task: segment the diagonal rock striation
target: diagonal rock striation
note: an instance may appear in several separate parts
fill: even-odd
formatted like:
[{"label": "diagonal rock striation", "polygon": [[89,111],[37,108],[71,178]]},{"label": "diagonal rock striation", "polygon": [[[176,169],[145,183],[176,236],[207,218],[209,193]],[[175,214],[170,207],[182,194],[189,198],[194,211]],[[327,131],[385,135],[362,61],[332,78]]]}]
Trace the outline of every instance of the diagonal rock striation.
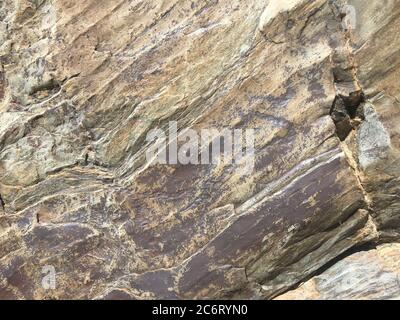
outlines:
[{"label": "diagonal rock striation", "polygon": [[[346,259],[368,263],[389,246],[398,255],[396,244],[400,236],[399,187],[399,41],[400,7],[397,0],[386,1],[336,0],[245,1],[209,0],[111,0],[107,1],[3,0],[0,5],[0,299],[248,299],[298,298],[297,290],[313,290],[309,295],[319,298],[376,298],[399,297],[393,274],[379,282],[378,271],[388,265],[367,269],[346,264]],[[216,164],[150,164],[145,155],[155,145],[146,138],[153,128],[167,130],[171,121],[177,122],[178,131],[210,129],[254,130],[254,171],[244,176],[242,167],[223,161]],[[373,281],[358,289],[331,286],[339,271],[348,268],[370,272]],[[43,270],[50,265],[56,272],[54,289],[43,286]],[[390,294],[380,296],[374,290],[390,282]],[[378,245],[378,249],[350,255],[366,245]]]}]

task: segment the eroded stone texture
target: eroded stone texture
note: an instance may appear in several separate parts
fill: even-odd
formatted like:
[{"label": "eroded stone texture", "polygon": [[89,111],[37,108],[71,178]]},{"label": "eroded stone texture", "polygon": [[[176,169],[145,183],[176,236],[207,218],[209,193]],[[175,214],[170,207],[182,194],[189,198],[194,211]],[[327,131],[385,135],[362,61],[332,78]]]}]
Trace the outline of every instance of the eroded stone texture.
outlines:
[{"label": "eroded stone texture", "polygon": [[[1,1],[0,44],[0,189],[2,209],[0,213],[0,298],[16,299],[67,298],[108,299],[271,298],[290,289],[350,248],[372,242],[397,239],[399,215],[398,66],[398,1],[390,1],[379,11],[380,1],[349,1],[359,15],[354,31],[343,23],[345,1],[183,0],[147,1],[125,0],[94,1],[40,0]],[[217,165],[149,165],[144,157],[149,145],[145,137],[152,128],[166,128],[171,120],[177,120],[179,128],[255,129],[255,169],[251,175],[242,175],[242,168],[222,162]],[[42,267],[52,265],[58,273],[56,290],[45,290],[42,286]],[[385,18],[371,19],[377,10]]]},{"label": "eroded stone texture", "polygon": [[400,68],[400,58],[398,44],[400,40],[398,32],[400,25],[400,9],[398,1],[389,1],[385,3],[373,2],[367,7],[363,1],[349,1],[357,8],[358,14],[357,27],[354,33],[354,53],[358,66],[358,78],[367,100],[363,107],[366,120],[349,140],[360,168],[363,173],[360,177],[365,189],[370,197],[373,214],[381,230],[381,238],[387,241],[397,241],[399,237],[400,215],[399,189],[400,167],[400,146],[399,142],[400,126],[400,88],[399,84]]},{"label": "eroded stone texture", "polygon": [[359,252],[349,256],[340,261],[321,274],[308,281],[295,290],[286,293],[278,297],[277,300],[342,300],[391,299],[396,300],[400,299],[400,272],[399,268],[400,250],[400,244],[388,244],[376,247],[376,249],[363,252]]}]

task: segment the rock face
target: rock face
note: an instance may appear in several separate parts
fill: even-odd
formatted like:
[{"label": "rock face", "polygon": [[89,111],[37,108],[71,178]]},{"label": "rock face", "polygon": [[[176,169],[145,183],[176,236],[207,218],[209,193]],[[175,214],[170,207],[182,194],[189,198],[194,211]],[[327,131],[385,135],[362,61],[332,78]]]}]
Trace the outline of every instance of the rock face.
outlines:
[{"label": "rock face", "polygon": [[[400,1],[240,0],[105,0],[2,0],[0,9],[0,299],[178,299],[209,298],[272,299],[316,275],[296,291],[286,293],[283,298],[400,298],[397,261],[400,253],[399,245],[385,245],[338,260],[363,245],[397,242],[400,238],[400,53]],[[146,137],[153,128],[167,128],[171,121],[176,121],[179,129],[255,129],[253,172],[243,176],[243,168],[223,161],[211,165],[149,164],[145,154],[153,145]],[[46,286],[47,270],[54,271],[54,286]],[[334,266],[321,273],[322,268],[339,260]]]},{"label": "rock face", "polygon": [[349,256],[340,261],[324,272],[308,281],[295,290],[286,293],[278,297],[277,300],[335,300],[340,299],[351,300],[358,299],[362,300],[369,299],[400,299],[400,293],[399,289],[400,283],[400,244],[387,244],[378,247],[374,250],[363,252],[359,252]]}]

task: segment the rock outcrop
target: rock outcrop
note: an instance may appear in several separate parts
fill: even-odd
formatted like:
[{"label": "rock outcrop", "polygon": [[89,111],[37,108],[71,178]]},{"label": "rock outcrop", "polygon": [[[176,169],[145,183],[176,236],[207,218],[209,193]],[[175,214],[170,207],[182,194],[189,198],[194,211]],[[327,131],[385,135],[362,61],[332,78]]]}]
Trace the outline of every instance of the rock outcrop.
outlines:
[{"label": "rock outcrop", "polygon": [[[247,0],[106,0],[2,0],[0,4],[0,299],[166,299],[220,298],[229,299],[311,298],[322,299],[373,299],[400,297],[398,270],[400,227],[400,53],[400,2],[371,0]],[[254,171],[244,176],[242,167],[222,161],[207,165],[162,164],[150,165],[145,154],[154,145],[145,138],[153,128],[166,129],[171,121],[176,121],[179,129],[255,129]],[[51,289],[43,285],[44,270],[50,266],[55,272],[55,284]],[[357,252],[366,246],[377,249]]]},{"label": "rock outcrop", "polygon": [[306,282],[295,290],[286,293],[278,297],[277,300],[347,300],[386,299],[399,300],[400,270],[399,271],[400,249],[399,244],[385,244],[371,250],[358,252],[344,258],[325,271]]}]

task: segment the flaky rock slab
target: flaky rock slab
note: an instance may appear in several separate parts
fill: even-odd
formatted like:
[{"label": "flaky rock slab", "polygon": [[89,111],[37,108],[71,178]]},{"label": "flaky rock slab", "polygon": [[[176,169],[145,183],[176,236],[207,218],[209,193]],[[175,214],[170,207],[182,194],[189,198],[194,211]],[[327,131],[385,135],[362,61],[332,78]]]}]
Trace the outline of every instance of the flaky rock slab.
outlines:
[{"label": "flaky rock slab", "polygon": [[387,244],[378,247],[372,250],[355,253],[341,260],[319,275],[306,282],[295,290],[286,293],[276,298],[278,300],[353,300],[366,300],[391,299],[396,300],[400,299],[400,271],[399,267],[400,255],[400,244]]}]

